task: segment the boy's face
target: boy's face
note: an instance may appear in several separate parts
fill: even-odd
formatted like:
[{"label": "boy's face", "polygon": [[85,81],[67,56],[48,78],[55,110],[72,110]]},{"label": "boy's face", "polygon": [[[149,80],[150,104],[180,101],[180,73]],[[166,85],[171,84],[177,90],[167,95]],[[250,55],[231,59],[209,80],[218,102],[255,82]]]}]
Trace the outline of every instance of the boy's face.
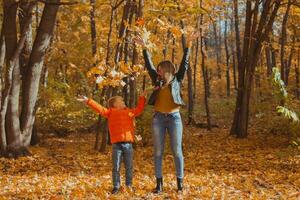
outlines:
[{"label": "boy's face", "polygon": [[124,101],[123,98],[119,97],[117,98],[116,98],[113,104],[113,107],[117,109],[124,109],[126,106]]}]

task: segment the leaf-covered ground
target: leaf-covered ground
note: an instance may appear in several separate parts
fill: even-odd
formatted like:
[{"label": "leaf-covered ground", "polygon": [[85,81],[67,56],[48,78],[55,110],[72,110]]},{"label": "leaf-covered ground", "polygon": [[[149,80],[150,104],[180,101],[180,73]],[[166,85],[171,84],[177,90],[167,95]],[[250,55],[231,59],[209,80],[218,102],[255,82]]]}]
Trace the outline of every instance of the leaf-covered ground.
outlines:
[{"label": "leaf-covered ground", "polygon": [[145,146],[136,145],[134,163],[134,192],[123,187],[118,195],[110,196],[111,184],[111,156],[110,146],[105,154],[101,154],[93,150],[94,135],[76,133],[65,138],[49,137],[36,147],[31,147],[32,156],[21,158],[17,160],[0,159],[0,199],[126,199],[239,199],[300,199],[300,156],[288,147],[287,140],[279,136],[251,136],[243,141],[228,136],[228,129],[215,129],[210,133],[202,129],[186,128],[184,139],[185,171],[185,189],[183,193],[177,195],[173,159],[167,144],[164,161],[164,194],[154,196],[151,192],[154,186],[152,151],[151,145]]}]

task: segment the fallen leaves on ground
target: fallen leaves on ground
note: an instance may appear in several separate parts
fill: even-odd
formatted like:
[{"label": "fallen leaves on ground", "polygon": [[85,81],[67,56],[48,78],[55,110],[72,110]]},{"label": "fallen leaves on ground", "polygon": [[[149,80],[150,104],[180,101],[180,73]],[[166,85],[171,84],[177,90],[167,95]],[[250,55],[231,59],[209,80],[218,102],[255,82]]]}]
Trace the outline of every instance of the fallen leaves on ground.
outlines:
[{"label": "fallen leaves on ground", "polygon": [[[151,145],[143,147],[137,146],[134,153],[134,191],[122,186],[120,194],[111,195],[111,151],[109,145],[106,153],[100,153],[93,150],[94,135],[77,133],[64,138],[49,137],[36,147],[31,147],[32,156],[15,160],[0,158],[0,199],[126,199],[251,199],[300,199],[300,156],[290,151],[284,138],[279,136],[258,136],[254,134],[250,135],[248,139],[239,140],[228,135],[228,129],[215,129],[211,132],[200,129],[187,127],[184,136],[185,176],[185,190],[181,193],[176,193],[176,182],[174,164],[168,142],[166,146],[163,166],[164,174],[164,192],[158,196],[151,193],[155,183]],[[124,166],[122,166],[122,183],[124,186]]]}]

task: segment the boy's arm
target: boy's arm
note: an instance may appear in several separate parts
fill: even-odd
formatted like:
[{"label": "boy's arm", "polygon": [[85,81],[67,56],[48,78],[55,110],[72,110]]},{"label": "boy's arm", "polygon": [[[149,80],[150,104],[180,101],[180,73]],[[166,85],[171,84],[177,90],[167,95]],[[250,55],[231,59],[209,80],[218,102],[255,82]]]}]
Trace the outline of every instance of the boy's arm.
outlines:
[{"label": "boy's arm", "polygon": [[136,116],[140,115],[143,111],[145,107],[146,101],[146,97],[144,96],[140,96],[138,102],[137,107],[132,110],[132,111],[134,115],[135,116]]},{"label": "boy's arm", "polygon": [[104,117],[108,118],[108,116],[110,112],[110,110],[102,106],[95,101],[91,99],[88,99],[86,102],[87,105],[95,111]]},{"label": "boy's arm", "polygon": [[156,70],[152,62],[150,53],[145,49],[143,51],[143,55],[145,63],[145,66],[150,76],[153,83],[156,81],[158,75]]},{"label": "boy's arm", "polygon": [[185,48],[183,57],[178,71],[176,75],[178,81],[181,82],[183,80],[185,73],[187,70],[189,66],[189,62],[190,48]]}]

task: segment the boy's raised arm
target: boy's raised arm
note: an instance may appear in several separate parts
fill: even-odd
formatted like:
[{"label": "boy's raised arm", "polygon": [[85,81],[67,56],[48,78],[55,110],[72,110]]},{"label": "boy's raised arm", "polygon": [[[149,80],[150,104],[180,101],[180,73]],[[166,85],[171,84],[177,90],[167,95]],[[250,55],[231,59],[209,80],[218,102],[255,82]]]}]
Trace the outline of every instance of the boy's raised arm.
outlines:
[{"label": "boy's raised arm", "polygon": [[87,105],[102,116],[107,118],[110,112],[110,110],[102,106],[92,99],[88,99],[86,102]]},{"label": "boy's raised arm", "polygon": [[140,115],[143,111],[145,107],[146,101],[146,97],[144,96],[140,96],[138,102],[137,106],[131,111],[135,114],[133,115],[136,116]]}]

